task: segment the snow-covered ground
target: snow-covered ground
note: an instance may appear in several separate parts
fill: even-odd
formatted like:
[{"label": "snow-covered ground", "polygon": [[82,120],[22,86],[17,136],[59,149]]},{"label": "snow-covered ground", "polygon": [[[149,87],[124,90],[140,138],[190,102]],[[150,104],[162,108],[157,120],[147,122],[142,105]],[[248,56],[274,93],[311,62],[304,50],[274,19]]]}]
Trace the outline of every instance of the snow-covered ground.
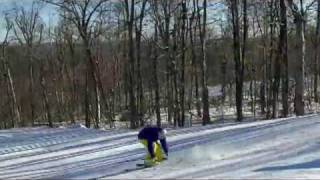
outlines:
[{"label": "snow-covered ground", "polygon": [[103,131],[79,127],[50,129],[44,127],[6,130],[0,131],[0,179],[24,179],[47,178],[59,179],[64,178],[76,178],[80,179],[103,178],[107,179],[114,178],[118,179],[129,178],[148,178],[236,178],[320,178],[320,115],[310,115],[304,117],[241,123],[217,124],[203,127],[198,125],[184,129],[169,129],[168,134],[168,139],[170,150],[169,159],[156,167],[140,170],[136,170],[136,163],[141,162],[145,152],[142,146],[138,142],[136,138],[137,132],[128,130],[111,130]]}]

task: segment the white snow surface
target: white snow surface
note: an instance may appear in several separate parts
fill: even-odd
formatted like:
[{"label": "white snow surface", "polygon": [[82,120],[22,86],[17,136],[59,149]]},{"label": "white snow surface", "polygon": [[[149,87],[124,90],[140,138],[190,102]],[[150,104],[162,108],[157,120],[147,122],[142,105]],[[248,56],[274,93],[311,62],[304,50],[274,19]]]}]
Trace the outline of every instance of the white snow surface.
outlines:
[{"label": "white snow surface", "polygon": [[0,131],[0,179],[91,179],[95,178],[108,179],[125,179],[196,178],[233,178],[237,179],[258,178],[268,179],[279,178],[290,179],[294,178],[313,179],[320,179],[320,115],[309,115],[302,117],[252,122],[221,124],[205,126],[196,125],[190,128],[180,129],[168,129],[167,138],[169,146],[169,159],[157,166],[150,168],[137,170],[136,164],[143,162],[145,151],[137,139],[137,131],[125,130],[109,130],[105,131],[85,128],[78,126],[52,129],[44,127],[4,130]]}]

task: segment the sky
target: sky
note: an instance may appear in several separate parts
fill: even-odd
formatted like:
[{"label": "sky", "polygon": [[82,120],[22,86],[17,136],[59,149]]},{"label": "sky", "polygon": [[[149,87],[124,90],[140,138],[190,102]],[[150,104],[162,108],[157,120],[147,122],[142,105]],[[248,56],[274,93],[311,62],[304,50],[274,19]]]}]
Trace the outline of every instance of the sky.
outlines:
[{"label": "sky", "polygon": [[[26,8],[31,7],[33,0],[0,0],[0,42],[2,42],[4,38],[5,34],[5,29],[4,12],[9,10],[16,6],[14,5],[22,6]],[[42,19],[48,27],[48,24],[55,25],[53,24],[57,23],[58,15],[57,15],[55,7],[52,6],[47,4],[44,4],[44,6],[41,11],[40,14],[40,15]],[[215,6],[210,6],[210,1],[213,2],[218,1],[216,0],[209,0],[209,5],[208,13],[210,13],[208,18],[208,21],[210,21],[210,19],[216,19],[213,17],[217,17],[217,15],[210,12],[211,9],[215,9],[217,7]],[[210,18],[210,14],[211,14],[212,18]]]},{"label": "sky", "polygon": [[[3,41],[5,34],[5,28],[4,13],[9,10],[16,6],[14,5],[22,6],[26,8],[31,7],[32,3],[33,0],[0,0],[0,42]],[[47,5],[44,5],[40,12],[40,15],[42,19],[45,23],[46,25],[55,23],[58,16],[55,9],[51,6]]]},{"label": "sky", "polygon": [[[4,12],[9,10],[13,8],[15,5],[22,6],[26,8],[31,7],[33,0],[0,0],[0,42],[2,42],[4,38],[5,34],[5,29]],[[43,7],[40,12],[40,16],[45,23],[47,27],[50,23],[50,25],[54,25],[57,23],[58,15],[57,15],[55,7],[51,6],[47,4],[44,4]],[[218,10],[216,9],[221,7],[214,6],[210,6],[210,4],[219,1],[217,0],[209,0],[208,17],[208,23],[210,24],[216,20],[217,19],[223,18],[223,16],[224,12],[220,11],[216,11]],[[306,5],[307,4],[309,3],[314,0],[305,0]],[[219,30],[219,28],[215,27],[215,31]]]}]

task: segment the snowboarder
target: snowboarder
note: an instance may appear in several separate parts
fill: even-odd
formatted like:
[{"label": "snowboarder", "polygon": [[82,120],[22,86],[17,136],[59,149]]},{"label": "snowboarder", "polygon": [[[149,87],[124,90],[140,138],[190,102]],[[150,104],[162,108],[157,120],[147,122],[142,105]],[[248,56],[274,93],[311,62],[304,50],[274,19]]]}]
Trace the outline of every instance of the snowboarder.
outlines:
[{"label": "snowboarder", "polygon": [[[139,132],[138,137],[140,141],[145,147],[147,151],[147,155],[145,156],[144,163],[145,166],[152,166],[168,158],[168,149],[166,141],[166,130],[158,127],[154,127],[150,126],[144,128]],[[164,157],[162,150],[161,152],[160,143],[162,148],[164,152],[165,156]]]}]

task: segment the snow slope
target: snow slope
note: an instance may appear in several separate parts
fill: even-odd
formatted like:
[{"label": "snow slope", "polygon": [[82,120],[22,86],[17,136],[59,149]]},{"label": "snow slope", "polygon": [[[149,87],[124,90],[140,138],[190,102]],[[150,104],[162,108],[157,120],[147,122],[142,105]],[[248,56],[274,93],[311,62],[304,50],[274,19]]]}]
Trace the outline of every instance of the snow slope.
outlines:
[{"label": "snow slope", "polygon": [[0,131],[0,179],[29,179],[50,178],[57,179],[66,178],[87,179],[96,178],[115,179],[132,178],[157,178],[278,178],[320,178],[320,115],[310,115],[304,117],[235,124],[236,123],[211,125],[204,127],[200,126],[184,129],[170,129],[168,133],[168,140],[170,149],[169,160],[155,167],[136,171],[136,163],[141,162],[145,152],[142,145],[138,144],[135,131],[123,130],[113,130],[103,131],[79,127],[50,129],[44,127],[6,130]]}]

